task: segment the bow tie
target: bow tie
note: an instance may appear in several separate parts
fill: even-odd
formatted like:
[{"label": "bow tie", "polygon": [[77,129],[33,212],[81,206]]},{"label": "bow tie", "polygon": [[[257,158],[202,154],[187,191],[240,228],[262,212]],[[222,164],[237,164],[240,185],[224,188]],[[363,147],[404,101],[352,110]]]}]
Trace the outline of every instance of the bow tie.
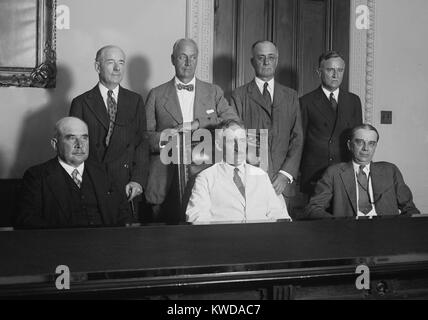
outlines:
[{"label": "bow tie", "polygon": [[177,86],[178,90],[182,90],[184,89],[189,91],[193,91],[194,90],[194,86],[193,84],[185,85],[178,83]]}]

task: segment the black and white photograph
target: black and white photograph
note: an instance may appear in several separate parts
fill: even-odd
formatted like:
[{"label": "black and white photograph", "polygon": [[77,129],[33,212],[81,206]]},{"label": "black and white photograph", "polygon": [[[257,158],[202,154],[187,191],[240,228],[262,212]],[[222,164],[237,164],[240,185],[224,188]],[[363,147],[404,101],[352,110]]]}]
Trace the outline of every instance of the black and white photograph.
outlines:
[{"label": "black and white photograph", "polygon": [[428,300],[428,45],[424,35],[428,28],[428,0],[139,0],[0,0],[0,230],[0,300],[138,300],[147,302],[158,319],[246,317],[265,320],[279,306],[266,301],[307,300]]}]

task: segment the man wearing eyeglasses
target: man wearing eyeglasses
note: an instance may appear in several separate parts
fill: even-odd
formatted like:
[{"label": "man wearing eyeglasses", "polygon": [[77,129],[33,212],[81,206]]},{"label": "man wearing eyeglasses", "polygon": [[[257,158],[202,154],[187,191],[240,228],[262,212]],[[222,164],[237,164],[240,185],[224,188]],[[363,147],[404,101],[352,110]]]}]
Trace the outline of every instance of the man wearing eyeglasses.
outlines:
[{"label": "man wearing eyeglasses", "polygon": [[345,72],[345,62],[338,52],[330,51],[321,55],[319,59],[319,68],[317,72],[321,81],[321,86],[300,98],[304,138],[304,143],[301,166],[301,191],[309,197],[313,194],[316,183],[328,166],[336,163],[345,162],[350,160],[346,144],[349,136],[350,129],[362,123],[362,110],[360,98],[356,95],[340,88]]},{"label": "man wearing eyeglasses", "polygon": [[328,168],[316,186],[314,194],[300,219],[309,219],[338,218],[344,217],[371,218],[377,216],[387,216],[396,215],[409,216],[420,213],[413,202],[412,193],[404,181],[400,171],[394,164],[386,162],[372,162],[379,139],[378,130],[367,123],[353,128],[347,144],[352,157],[352,161],[333,165]]},{"label": "man wearing eyeglasses", "polygon": [[276,194],[284,197],[288,206],[291,202],[291,198],[295,195],[295,181],[298,175],[303,143],[303,136],[299,103],[297,92],[280,84],[274,79],[279,57],[278,50],[274,43],[267,41],[259,41],[253,44],[251,63],[255,72],[255,78],[243,86],[238,88],[232,93],[231,102],[244,123],[247,129],[268,130],[268,166],[267,170]]}]

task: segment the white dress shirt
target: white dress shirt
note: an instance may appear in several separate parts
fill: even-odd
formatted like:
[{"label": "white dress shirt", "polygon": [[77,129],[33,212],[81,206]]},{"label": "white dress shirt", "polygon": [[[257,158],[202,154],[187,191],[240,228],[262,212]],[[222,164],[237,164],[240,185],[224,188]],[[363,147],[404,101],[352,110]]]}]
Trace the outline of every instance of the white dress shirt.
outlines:
[{"label": "white dress shirt", "polygon": [[[330,96],[332,92],[328,90],[322,86],[322,89],[328,100],[330,101]],[[336,101],[338,104],[339,94],[339,90],[341,89],[337,88],[334,92],[333,90],[333,94]]]},{"label": "white dress shirt", "polygon": [[360,169],[359,170],[360,165],[354,162],[353,161],[353,166],[355,174],[354,177],[355,178],[357,202],[357,217],[370,217],[377,216],[376,209],[375,210],[373,191],[372,182],[370,174],[370,164],[366,165],[364,169],[363,170],[368,178],[368,182],[369,200],[371,202],[372,206],[372,210],[367,214],[361,213],[358,206],[359,198],[359,189],[358,184],[357,175]]},{"label": "white dress shirt", "polygon": [[[108,106],[107,102],[108,96],[108,91],[110,90],[101,83],[99,83],[99,89],[105,105],[107,111],[108,113]],[[112,96],[115,100],[117,105],[118,103],[119,85],[114,89],[112,90],[113,92]]]},{"label": "white dress shirt", "polygon": [[75,169],[77,169],[78,173],[77,177],[81,182],[83,181],[84,163],[84,162],[80,165],[77,168],[69,165],[70,164],[65,163],[62,159],[58,158],[58,160],[60,164],[73,180],[72,173]]},{"label": "white dress shirt", "polygon": [[194,224],[217,223],[273,222],[279,219],[290,219],[284,199],[281,195],[276,195],[269,178],[266,172],[261,169],[245,163],[237,168],[240,168],[239,174],[245,186],[245,199],[242,195],[233,180],[235,167],[223,162],[219,162],[201,172],[197,175],[190,199],[186,211],[186,221]]},{"label": "white dress shirt", "polygon": [[[195,85],[196,81],[195,76],[189,83],[185,84],[182,82],[176,77],[175,78],[176,90],[178,97],[181,110],[183,118],[183,122],[191,122],[194,120],[193,117],[195,93],[196,88]],[[178,84],[187,85],[191,85],[195,86],[193,91],[189,91],[185,89],[179,90],[178,90],[177,86]]]},{"label": "white dress shirt", "polygon": [[[267,81],[268,85],[267,89],[269,92],[270,93],[272,102],[273,102],[274,92],[274,78],[270,79],[272,80]],[[255,81],[260,92],[263,95],[265,81],[264,81],[257,77],[255,77]],[[293,176],[290,174],[282,170],[279,171],[279,172],[287,177],[290,181],[291,184],[293,181]]]}]

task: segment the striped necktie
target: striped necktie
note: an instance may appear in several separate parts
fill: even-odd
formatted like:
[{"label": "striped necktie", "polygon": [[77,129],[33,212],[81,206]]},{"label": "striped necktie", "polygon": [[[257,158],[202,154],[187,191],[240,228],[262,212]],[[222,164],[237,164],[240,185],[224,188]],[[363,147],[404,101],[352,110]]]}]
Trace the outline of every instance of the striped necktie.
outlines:
[{"label": "striped necktie", "polygon": [[234,182],[244,199],[246,198],[245,195],[245,187],[242,181],[240,176],[239,175],[239,169],[237,168],[234,169],[234,173],[233,180]]},{"label": "striped necktie", "polygon": [[79,177],[79,173],[77,169],[74,169],[72,173],[72,178],[73,180],[80,189],[81,185],[82,182]]},{"label": "striped necktie", "polygon": [[114,91],[110,90],[108,92],[107,103],[109,119],[109,127],[108,132],[106,138],[106,146],[108,146],[112,135],[115,123],[116,116],[117,110],[117,104],[113,96],[113,92]]},{"label": "striped necktie", "polygon": [[366,215],[367,214],[371,211],[373,207],[370,201],[369,192],[369,188],[368,179],[366,174],[364,170],[365,166],[360,164],[359,171],[357,174],[358,190],[359,197],[358,202],[359,211]]}]

